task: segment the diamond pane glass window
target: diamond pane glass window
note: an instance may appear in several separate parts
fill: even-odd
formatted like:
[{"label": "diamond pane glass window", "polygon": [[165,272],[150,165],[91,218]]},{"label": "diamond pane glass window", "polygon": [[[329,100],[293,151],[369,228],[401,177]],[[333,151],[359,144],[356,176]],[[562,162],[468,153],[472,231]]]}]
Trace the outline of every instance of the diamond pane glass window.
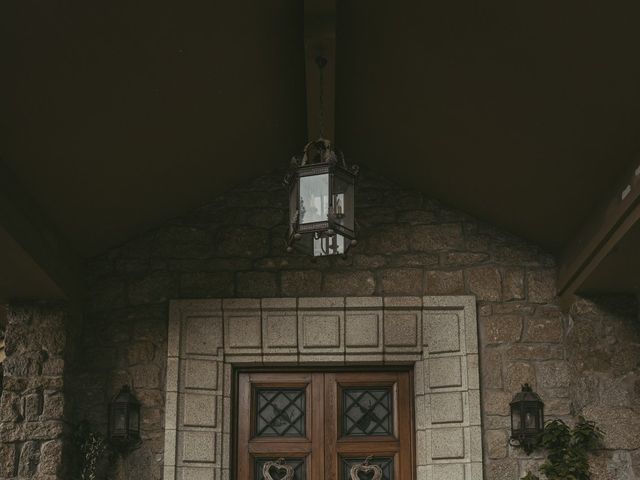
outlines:
[{"label": "diamond pane glass window", "polygon": [[393,422],[391,392],[388,388],[351,388],[343,390],[342,409],[342,436],[381,436],[393,435]]},{"label": "diamond pane glass window", "polygon": [[[305,462],[304,458],[284,458],[284,464],[292,466],[293,468],[294,475],[292,480],[306,480]],[[255,472],[254,476],[255,480],[264,480],[263,470],[265,463],[276,461],[279,459],[267,458],[255,458]],[[273,480],[282,480],[286,478],[286,470],[277,466],[274,466],[269,469],[269,473]]]},{"label": "diamond pane glass window", "polygon": [[[374,457],[368,462],[373,465],[378,465],[381,469],[383,474],[382,476],[382,480],[393,480],[394,467],[393,464],[393,458],[383,457]],[[342,465],[341,472],[341,480],[351,480],[350,473],[352,466],[363,463],[365,460],[364,456],[357,458],[342,458],[341,461]],[[361,480],[372,480],[375,472],[359,472],[358,475]]]},{"label": "diamond pane glass window", "polygon": [[305,435],[305,391],[301,389],[256,389],[256,408],[255,427],[256,437],[301,437]]}]

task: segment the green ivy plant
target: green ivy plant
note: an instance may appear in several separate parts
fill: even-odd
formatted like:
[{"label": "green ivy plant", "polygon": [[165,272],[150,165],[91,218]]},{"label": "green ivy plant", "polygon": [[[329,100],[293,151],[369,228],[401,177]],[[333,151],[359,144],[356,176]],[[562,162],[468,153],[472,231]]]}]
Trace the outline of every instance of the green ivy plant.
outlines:
[{"label": "green ivy plant", "polygon": [[[561,420],[554,420],[547,423],[537,445],[547,450],[547,459],[540,467],[540,471],[550,480],[591,480],[588,459],[588,454],[599,448],[604,434],[593,422],[579,416],[576,424],[573,429]],[[539,480],[539,478],[528,471],[526,475],[522,480]]]},{"label": "green ivy plant", "polygon": [[530,472],[526,472],[528,473],[520,480],[540,480],[538,476],[535,475]]},{"label": "green ivy plant", "polygon": [[75,443],[79,451],[79,476],[80,480],[96,480],[98,467],[101,460],[108,449],[108,445],[104,436],[100,433],[91,430],[89,423],[83,420],[76,428],[74,435]]}]

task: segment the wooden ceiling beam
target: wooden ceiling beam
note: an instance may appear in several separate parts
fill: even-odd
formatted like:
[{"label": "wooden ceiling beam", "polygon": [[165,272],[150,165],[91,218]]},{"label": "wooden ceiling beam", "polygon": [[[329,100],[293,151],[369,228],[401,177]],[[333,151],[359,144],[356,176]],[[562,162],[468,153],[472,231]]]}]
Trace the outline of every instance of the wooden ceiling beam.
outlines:
[{"label": "wooden ceiling beam", "polygon": [[557,286],[563,305],[568,306],[572,301],[573,297],[606,256],[612,251],[629,230],[640,221],[640,161],[636,160],[631,166],[617,186],[613,195],[605,201],[584,226],[578,234],[565,250],[559,265]]},{"label": "wooden ceiling beam", "polygon": [[[60,235],[31,198],[20,186],[19,182],[11,170],[0,161],[0,228],[4,230],[39,268],[44,275],[37,274],[49,278],[62,294],[62,298],[69,300],[76,306],[82,301],[84,293],[84,282],[82,260],[68,245],[67,241]],[[29,290],[29,297],[35,299],[51,297],[51,290],[44,292],[38,291],[43,286],[34,280],[33,285],[33,291]],[[0,297],[5,296],[5,292],[0,292]]]},{"label": "wooden ceiling beam", "polygon": [[[305,0],[304,4],[305,58],[307,109],[307,122],[308,140],[312,141],[322,137],[335,141],[335,82],[336,26],[336,0]],[[320,81],[321,76],[317,62],[318,57],[325,58],[326,64],[322,70],[322,85]],[[323,114],[321,112],[321,90],[322,94]]]}]

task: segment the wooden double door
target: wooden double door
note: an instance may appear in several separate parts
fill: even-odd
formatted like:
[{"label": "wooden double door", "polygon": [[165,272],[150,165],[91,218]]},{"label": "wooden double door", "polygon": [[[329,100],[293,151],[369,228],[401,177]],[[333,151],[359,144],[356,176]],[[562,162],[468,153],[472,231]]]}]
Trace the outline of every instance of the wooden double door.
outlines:
[{"label": "wooden double door", "polygon": [[356,471],[358,479],[409,480],[413,479],[414,463],[411,374],[406,371],[392,371],[372,372],[350,372],[239,373],[238,383],[236,472],[238,480],[283,480],[288,477],[294,480],[350,480],[352,472]]}]

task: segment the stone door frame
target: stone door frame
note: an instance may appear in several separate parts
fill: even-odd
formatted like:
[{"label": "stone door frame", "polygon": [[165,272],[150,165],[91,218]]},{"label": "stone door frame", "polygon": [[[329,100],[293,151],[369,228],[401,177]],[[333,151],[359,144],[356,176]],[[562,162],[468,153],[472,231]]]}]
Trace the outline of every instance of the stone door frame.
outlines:
[{"label": "stone door frame", "polygon": [[476,302],[474,296],[428,296],[424,297],[354,297],[174,300],[170,305],[168,336],[165,419],[164,480],[226,480],[231,479],[233,367],[253,366],[413,365],[414,369],[416,480],[481,480],[483,476]]}]

